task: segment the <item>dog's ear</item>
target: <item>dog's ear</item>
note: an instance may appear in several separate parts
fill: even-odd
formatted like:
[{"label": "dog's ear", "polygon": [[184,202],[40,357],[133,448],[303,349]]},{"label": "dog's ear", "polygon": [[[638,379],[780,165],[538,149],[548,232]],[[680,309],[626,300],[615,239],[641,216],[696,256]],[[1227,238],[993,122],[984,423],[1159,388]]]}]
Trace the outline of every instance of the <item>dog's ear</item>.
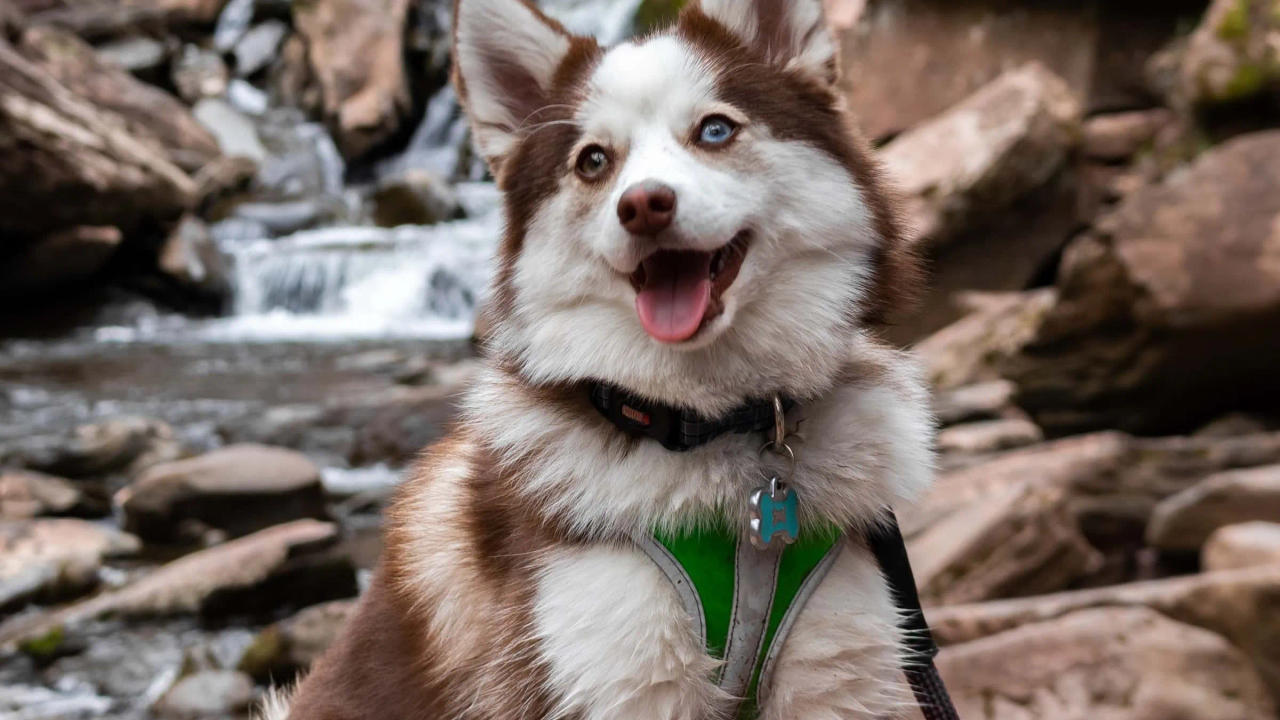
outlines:
[{"label": "dog's ear", "polygon": [[742,41],[763,53],[769,61],[779,67],[799,71],[827,84],[834,85],[838,78],[837,45],[824,15],[822,0],[698,0],[697,7],[706,15],[728,29]]},{"label": "dog's ear", "polygon": [[505,158],[525,128],[537,124],[539,111],[546,107],[555,73],[570,49],[574,38],[560,24],[546,16],[533,5],[522,0],[456,0],[454,9],[453,68],[455,86],[471,121],[475,145],[497,176]]}]

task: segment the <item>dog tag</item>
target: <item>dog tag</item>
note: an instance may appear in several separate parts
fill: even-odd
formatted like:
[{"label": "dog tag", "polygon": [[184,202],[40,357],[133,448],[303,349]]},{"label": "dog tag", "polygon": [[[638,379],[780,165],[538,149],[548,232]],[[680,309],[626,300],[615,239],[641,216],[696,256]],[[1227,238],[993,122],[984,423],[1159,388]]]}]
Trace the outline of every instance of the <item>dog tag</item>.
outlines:
[{"label": "dog tag", "polygon": [[760,488],[752,494],[750,502],[750,540],[755,547],[762,550],[769,549],[776,541],[786,545],[795,542],[799,533],[798,510],[798,495],[774,476],[767,487]]}]

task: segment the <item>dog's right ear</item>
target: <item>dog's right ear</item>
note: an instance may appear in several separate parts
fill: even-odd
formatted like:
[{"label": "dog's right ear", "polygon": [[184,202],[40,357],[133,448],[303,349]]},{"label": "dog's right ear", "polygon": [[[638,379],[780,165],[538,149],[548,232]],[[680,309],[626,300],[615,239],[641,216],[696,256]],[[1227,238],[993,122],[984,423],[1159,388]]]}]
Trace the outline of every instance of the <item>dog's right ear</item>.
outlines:
[{"label": "dog's right ear", "polygon": [[539,111],[549,104],[549,94],[556,71],[569,51],[573,38],[563,27],[523,0],[456,0],[454,9],[453,58],[455,86],[470,118],[475,146],[485,158],[496,177],[503,162],[525,128],[539,123]]}]

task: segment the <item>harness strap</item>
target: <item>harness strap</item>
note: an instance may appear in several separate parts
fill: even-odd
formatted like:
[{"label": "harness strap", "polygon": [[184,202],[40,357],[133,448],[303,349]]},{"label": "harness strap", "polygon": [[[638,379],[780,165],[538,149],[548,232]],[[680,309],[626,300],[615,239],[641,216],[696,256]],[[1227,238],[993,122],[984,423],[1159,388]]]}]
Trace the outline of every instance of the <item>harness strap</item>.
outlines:
[{"label": "harness strap", "polygon": [[887,520],[867,533],[867,542],[889,585],[897,606],[903,617],[903,625],[906,632],[905,641],[910,652],[904,663],[903,670],[926,720],[959,720],[958,714],[933,661],[938,651],[922,610],[904,541],[895,516],[890,510]]}]

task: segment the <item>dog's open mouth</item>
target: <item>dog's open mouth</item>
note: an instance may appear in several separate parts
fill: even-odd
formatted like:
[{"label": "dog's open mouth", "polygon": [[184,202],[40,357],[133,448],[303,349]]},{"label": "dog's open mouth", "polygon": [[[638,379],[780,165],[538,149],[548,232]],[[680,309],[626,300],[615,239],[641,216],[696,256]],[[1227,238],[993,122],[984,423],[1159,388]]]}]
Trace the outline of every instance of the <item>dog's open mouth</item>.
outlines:
[{"label": "dog's open mouth", "polygon": [[647,257],[631,276],[630,280],[637,293],[635,304],[640,321],[646,332],[659,341],[669,343],[683,342],[693,337],[704,327],[723,312],[722,294],[729,288],[737,277],[748,248],[748,233],[742,230],[727,244],[713,252],[677,250],[660,250]]}]

